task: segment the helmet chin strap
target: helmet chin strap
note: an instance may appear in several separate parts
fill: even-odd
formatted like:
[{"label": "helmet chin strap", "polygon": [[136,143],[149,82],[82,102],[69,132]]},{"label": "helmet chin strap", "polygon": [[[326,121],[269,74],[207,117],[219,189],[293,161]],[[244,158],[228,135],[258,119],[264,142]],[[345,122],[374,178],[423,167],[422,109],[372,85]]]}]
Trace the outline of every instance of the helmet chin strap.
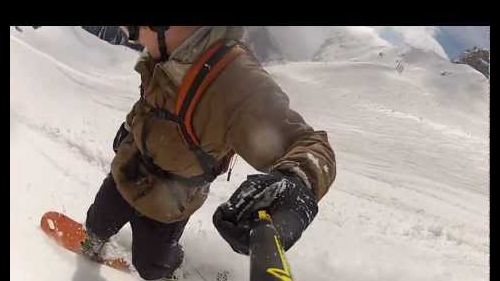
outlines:
[{"label": "helmet chin strap", "polygon": [[169,58],[167,51],[167,49],[165,39],[165,33],[166,29],[164,28],[159,28],[157,31],[157,37],[159,49],[161,55],[160,60],[163,61],[167,61]]}]

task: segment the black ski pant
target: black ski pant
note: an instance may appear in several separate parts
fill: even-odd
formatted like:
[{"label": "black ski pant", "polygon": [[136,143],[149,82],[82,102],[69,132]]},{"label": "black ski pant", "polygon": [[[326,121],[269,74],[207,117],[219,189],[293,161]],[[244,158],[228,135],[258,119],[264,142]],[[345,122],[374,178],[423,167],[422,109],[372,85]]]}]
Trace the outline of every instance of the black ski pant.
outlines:
[{"label": "black ski pant", "polygon": [[95,198],[94,202],[90,207],[87,213],[86,225],[87,231],[90,231],[102,239],[108,239],[115,234],[129,221],[132,229],[132,262],[141,277],[147,280],[153,280],[170,275],[182,263],[183,255],[182,247],[178,243],[188,220],[167,224],[156,221],[143,216],[130,206],[123,198],[117,189],[115,182],[110,173],[103,182]]}]

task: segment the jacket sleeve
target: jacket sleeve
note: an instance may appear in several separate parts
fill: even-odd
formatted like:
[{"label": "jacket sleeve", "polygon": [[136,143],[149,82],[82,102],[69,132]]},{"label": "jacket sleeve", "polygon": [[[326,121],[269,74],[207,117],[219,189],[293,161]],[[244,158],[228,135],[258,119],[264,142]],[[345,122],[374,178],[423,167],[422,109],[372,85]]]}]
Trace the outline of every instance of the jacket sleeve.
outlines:
[{"label": "jacket sleeve", "polygon": [[324,196],[335,179],[336,173],[335,157],[325,131],[317,131],[307,124],[300,115],[289,107],[289,100],[287,96],[269,74],[259,66],[254,66],[239,74],[239,78],[233,77],[233,86],[228,87],[231,91],[229,100],[226,105],[227,127],[226,143],[233,149],[253,167],[262,172],[269,172],[273,170],[278,170],[292,172],[298,175],[314,192],[318,201]]}]

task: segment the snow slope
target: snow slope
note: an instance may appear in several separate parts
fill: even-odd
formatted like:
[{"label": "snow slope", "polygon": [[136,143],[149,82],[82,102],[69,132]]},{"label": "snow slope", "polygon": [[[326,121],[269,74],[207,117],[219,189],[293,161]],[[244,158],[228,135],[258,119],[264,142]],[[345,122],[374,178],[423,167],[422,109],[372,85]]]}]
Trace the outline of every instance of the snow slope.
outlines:
[{"label": "snow slope", "polygon": [[[290,96],[291,104],[314,128],[326,130],[336,153],[338,176],[331,190],[320,203],[320,213],[298,243],[287,254],[296,280],[347,281],[388,280],[489,280],[489,106],[489,83],[482,75],[468,66],[452,64],[432,52],[413,48],[404,49],[390,48],[383,55],[361,54],[356,60],[344,59],[325,62],[300,62],[269,66],[268,70]],[[110,280],[138,280],[136,276],[97,266],[57,247],[42,235],[38,227],[40,216],[47,210],[61,211],[78,220],[84,220],[86,211],[109,168],[113,155],[111,147],[114,134],[138,95],[139,77],[131,70],[137,53],[124,47],[110,45],[76,27],[45,27],[36,31],[26,28],[22,34],[11,29],[10,46],[10,167],[10,232],[11,280]],[[240,158],[229,183],[222,176],[213,185],[208,201],[191,219],[181,240],[186,249],[185,280],[248,280],[248,258],[232,252],[213,227],[211,217],[215,208],[229,196],[246,175],[256,172]],[[131,242],[130,228],[126,226],[112,241],[128,256]],[[393,64],[397,58],[403,61],[404,71],[398,74]]]}]

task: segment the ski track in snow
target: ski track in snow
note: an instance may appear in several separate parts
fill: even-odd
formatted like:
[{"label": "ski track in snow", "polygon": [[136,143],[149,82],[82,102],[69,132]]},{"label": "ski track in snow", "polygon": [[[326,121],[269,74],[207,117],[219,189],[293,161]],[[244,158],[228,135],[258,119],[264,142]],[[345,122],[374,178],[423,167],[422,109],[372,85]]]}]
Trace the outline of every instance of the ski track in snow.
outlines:
[{"label": "ski track in snow", "polygon": [[[66,136],[57,128],[52,128],[45,125],[37,124],[29,121],[25,118],[15,113],[14,112],[13,116],[16,120],[18,122],[37,132],[66,147],[66,150],[76,152],[84,160],[95,166],[99,167],[99,169],[105,173],[109,170],[110,161],[99,155],[99,153],[94,151],[85,144],[71,139],[70,137]],[[42,153],[44,151],[39,151]]]},{"label": "ski track in snow", "polygon": [[[327,131],[337,159],[337,178],[330,191],[319,204],[319,214],[297,244],[287,253],[295,280],[360,280],[487,280],[489,276],[489,206],[488,101],[483,95],[490,87],[473,72],[459,66],[441,64],[453,69],[457,105],[442,106],[448,90],[440,79],[452,78],[431,75],[439,72],[438,63],[414,65],[407,61],[403,73],[399,75],[389,61],[389,52],[382,61],[299,62],[274,65],[267,68],[290,97],[291,105],[315,128]],[[113,155],[111,144],[114,133],[137,97],[137,86],[126,80],[133,72],[89,73],[82,64],[82,71],[44,51],[43,36],[30,43],[29,34],[19,35],[11,31],[11,187],[11,280],[110,280],[138,280],[137,276],[126,275],[94,264],[63,251],[42,236],[37,227],[38,219],[48,209],[61,211],[78,220],[82,220],[109,168]],[[234,253],[218,235],[211,222],[211,214],[254,169],[242,160],[233,170],[232,182],[226,182],[224,175],[213,183],[208,201],[190,220],[181,241],[187,253],[183,267],[184,281],[248,280],[248,258]],[[36,32],[49,35],[53,31],[82,39],[82,51],[98,39],[84,37],[77,28],[45,27]],[[128,224],[112,241],[130,257],[131,233]],[[134,60],[133,55],[100,46],[92,52],[107,54],[115,61]],[[483,108],[485,113],[459,111],[472,94],[476,108]],[[51,85],[51,91],[45,91],[30,85]],[[77,62],[83,61],[77,50],[73,50]],[[21,253],[28,250],[33,254],[26,258]],[[48,78],[54,80],[54,84],[44,84]]]}]

